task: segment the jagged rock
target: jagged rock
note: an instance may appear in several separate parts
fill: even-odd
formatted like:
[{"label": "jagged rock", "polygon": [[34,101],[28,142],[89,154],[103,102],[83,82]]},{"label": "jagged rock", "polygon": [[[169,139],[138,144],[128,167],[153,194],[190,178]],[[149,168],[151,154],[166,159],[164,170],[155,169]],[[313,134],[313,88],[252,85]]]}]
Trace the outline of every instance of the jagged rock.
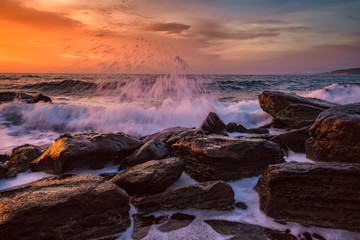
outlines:
[{"label": "jagged rock", "polygon": [[158,229],[162,232],[169,232],[177,230],[187,226],[195,219],[195,216],[190,215],[181,213],[176,213],[171,216],[171,217],[167,222],[158,227]]},{"label": "jagged rock", "polygon": [[154,139],[158,139],[164,142],[166,142],[171,136],[176,135],[182,132],[186,131],[191,130],[190,128],[178,127],[174,127],[172,128],[167,128],[160,132],[140,138],[142,141],[147,142]]},{"label": "jagged rock", "polygon": [[4,163],[0,162],[0,179],[5,178],[8,176],[9,170],[8,168]]},{"label": "jagged rock", "polygon": [[307,158],[317,161],[348,162],[360,163],[360,103],[351,104],[335,107],[325,111],[320,114],[315,123],[310,129],[311,138],[307,140],[305,145]]},{"label": "jagged rock", "polygon": [[122,169],[134,166],[138,164],[141,164],[151,160],[156,160],[166,158],[169,154],[168,148],[164,142],[158,139],[152,139],[146,143],[130,155],[126,160],[120,167],[120,169]]},{"label": "jagged rock", "polygon": [[312,98],[307,98],[298,96],[294,94],[289,94],[281,92],[273,91],[264,91],[259,97],[260,107],[266,112],[276,119],[284,123],[292,128],[299,128],[307,126],[313,123],[316,119],[319,113],[331,107],[337,106],[337,105],[323,100]]},{"label": "jagged rock", "polygon": [[253,134],[269,134],[269,130],[264,128],[251,128],[253,129],[248,129],[247,128],[246,133]]},{"label": "jagged rock", "polygon": [[197,129],[192,129],[188,130],[181,132],[177,134],[173,134],[166,142],[167,145],[170,146],[177,142],[179,140],[184,137],[191,136],[205,135],[205,132],[203,130]]},{"label": "jagged rock", "polygon": [[237,130],[237,124],[233,122],[230,123],[229,122],[226,126],[226,129],[224,129],[228,132],[233,133],[231,132],[236,132]]},{"label": "jagged rock", "polygon": [[355,164],[333,163],[319,162],[314,164],[310,163],[289,162],[291,163],[273,165],[269,166],[260,179],[256,187],[260,197],[260,208],[269,216],[277,220],[295,222],[308,226],[315,226],[339,229],[360,230],[360,185],[358,184],[360,177],[360,164]]},{"label": "jagged rock", "polygon": [[16,174],[23,172],[29,171],[30,169],[30,163],[35,159],[41,155],[42,155],[44,151],[39,147],[32,145],[28,144],[24,144],[13,149],[11,154],[10,159],[7,163],[7,167],[8,166],[11,173],[11,176],[16,176]]},{"label": "jagged rock", "polygon": [[243,125],[239,124],[238,123],[236,130],[236,132],[243,133],[245,133],[247,130]]},{"label": "jagged rock", "polygon": [[169,159],[157,160],[153,160],[130,168],[119,174],[112,179],[112,182],[116,184],[122,188],[126,191],[131,195],[149,194],[158,193],[164,191],[174,183],[181,175],[185,168],[185,164],[183,159],[178,158],[167,158]]},{"label": "jagged rock", "polygon": [[33,99],[27,101],[27,103],[36,103],[41,101],[44,102],[50,102],[50,103],[52,102],[51,98],[40,93],[40,94],[35,95],[33,98]]},{"label": "jagged rock", "polygon": [[226,127],[226,126],[224,123],[216,113],[212,112],[210,112],[203,122],[200,128],[208,134],[214,133],[218,134],[222,134],[224,131]]},{"label": "jagged rock", "polygon": [[266,239],[273,240],[297,240],[296,237],[288,233],[282,232],[284,231],[275,230],[255,225],[245,223],[235,222],[223,220],[206,220],[205,223],[209,224],[215,231],[221,234],[226,235],[235,235],[235,237],[230,239],[243,240],[262,240]]},{"label": "jagged rock", "polygon": [[310,137],[309,132],[309,130],[310,126],[308,126],[303,128],[290,131],[276,136],[272,139],[270,140],[279,144],[287,150],[290,150],[297,153],[305,153],[305,144],[306,140]]},{"label": "jagged rock", "polygon": [[98,176],[90,174],[82,174],[75,176],[53,177],[47,178],[22,186],[0,191],[0,239],[7,239],[90,239],[110,235],[124,231],[130,226],[129,209],[130,211],[129,198],[126,192],[118,187],[114,184]]},{"label": "jagged rock", "polygon": [[54,174],[57,174],[76,169],[82,168],[99,169],[110,163],[120,163],[129,155],[143,144],[143,142],[137,139],[122,133],[112,134],[114,133],[97,133],[89,132],[91,133],[74,134],[76,135],[65,134],[58,137],[45,153],[31,163],[31,167],[33,171],[43,171]]},{"label": "jagged rock", "polygon": [[146,216],[139,214],[135,214],[137,215],[133,215],[134,221],[134,230],[132,235],[132,239],[136,240],[145,238],[147,236],[150,229],[153,224],[160,224],[164,222],[168,219],[168,216],[162,216],[156,217],[152,215],[148,216]]},{"label": "jagged rock", "polygon": [[269,164],[280,163],[284,162],[283,154],[278,144],[262,139],[233,138],[227,137],[217,137],[207,136],[197,137],[185,137],[172,146],[172,151],[182,158],[186,159],[186,172],[192,177],[199,181],[218,180],[223,180],[227,181],[260,175]]},{"label": "jagged rock", "polygon": [[234,203],[234,193],[231,187],[226,182],[220,181],[212,181],[208,182],[205,182],[193,185],[187,185],[175,188],[155,195],[133,198],[131,202],[137,210],[143,213],[148,213],[161,210],[169,210],[193,208],[198,209],[227,210],[233,209]]}]

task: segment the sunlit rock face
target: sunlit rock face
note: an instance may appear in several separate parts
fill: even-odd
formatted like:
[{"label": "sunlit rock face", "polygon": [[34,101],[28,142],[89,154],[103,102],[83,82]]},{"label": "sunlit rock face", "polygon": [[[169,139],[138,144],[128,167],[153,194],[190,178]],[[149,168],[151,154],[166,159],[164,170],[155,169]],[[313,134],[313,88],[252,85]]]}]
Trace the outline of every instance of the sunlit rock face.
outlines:
[{"label": "sunlit rock face", "polygon": [[129,209],[129,198],[126,192],[112,183],[99,176],[88,174],[76,175],[78,176],[51,177],[18,187],[6,190],[0,191],[0,239],[87,239],[100,237],[109,235],[124,231],[130,226]]},{"label": "sunlit rock face", "polygon": [[239,179],[247,177],[257,176],[262,173],[269,164],[281,163],[284,162],[282,150],[278,144],[262,139],[240,138],[241,139],[216,136],[195,136],[193,137],[186,137],[179,140],[176,144],[172,145],[172,151],[178,156],[186,159],[186,172],[192,177],[199,181],[220,180],[226,180],[224,181]]},{"label": "sunlit rock face", "polygon": [[307,98],[298,96],[293,94],[289,94],[275,91],[264,91],[259,96],[259,100],[261,108],[266,112],[276,119],[282,122],[292,128],[299,128],[307,126],[313,123],[316,119],[319,113],[331,107],[337,106],[338,105],[323,100],[312,98]]},{"label": "sunlit rock face", "polygon": [[44,171],[50,173],[57,174],[76,169],[82,169],[86,168],[93,169],[99,169],[110,163],[120,163],[129,155],[143,144],[143,142],[137,139],[122,133],[112,134],[114,133],[95,133],[91,132],[73,135],[65,134],[58,137],[45,153],[31,163],[31,167],[33,171]]},{"label": "sunlit rock face", "polygon": [[330,163],[323,162],[313,163],[308,163],[290,162],[290,163],[270,165],[259,180],[256,188],[260,197],[260,208],[269,216],[277,220],[282,221],[296,222],[308,226],[315,226],[339,229],[360,230],[360,188],[359,184],[360,174],[360,164]]},{"label": "sunlit rock face", "polygon": [[345,105],[332,108],[321,113],[312,127],[311,127],[310,132],[311,138],[306,143],[306,153],[307,157],[316,161],[347,162],[360,163],[360,103],[355,103],[353,104]]}]

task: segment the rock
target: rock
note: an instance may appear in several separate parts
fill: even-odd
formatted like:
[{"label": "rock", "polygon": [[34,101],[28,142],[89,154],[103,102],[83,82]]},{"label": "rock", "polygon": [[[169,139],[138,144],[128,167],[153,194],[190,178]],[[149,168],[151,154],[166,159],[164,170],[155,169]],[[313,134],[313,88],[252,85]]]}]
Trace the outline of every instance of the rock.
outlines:
[{"label": "rock", "polygon": [[360,164],[329,163],[323,162],[319,162],[314,164],[309,163],[289,162],[291,163],[273,165],[269,166],[260,179],[256,187],[260,197],[260,208],[269,216],[279,221],[292,222],[297,222],[306,226],[315,226],[339,229],[360,230],[360,185],[358,184],[360,177]]},{"label": "rock", "polygon": [[236,202],[235,205],[235,207],[242,209],[244,209],[244,210],[248,208],[248,206],[243,202]]},{"label": "rock", "polygon": [[294,130],[275,136],[271,141],[277,142],[287,150],[290,150],[297,153],[305,153],[305,144],[306,140],[310,137],[309,132],[309,126],[303,128]]},{"label": "rock", "polygon": [[239,124],[238,123],[236,130],[236,132],[243,133],[245,133],[247,130],[243,125]]},{"label": "rock", "polygon": [[226,126],[226,129],[224,129],[228,132],[233,133],[231,132],[236,132],[237,130],[237,124],[233,122],[230,123],[229,122]]},{"label": "rock", "polygon": [[117,175],[119,174],[116,172],[114,173],[103,173],[98,176],[100,176],[107,180],[111,180],[113,178]]},{"label": "rock", "polygon": [[284,123],[277,119],[273,119],[272,122],[271,122],[260,127],[260,128],[264,128],[268,129],[271,128],[286,129],[291,129],[288,125],[284,124]]},{"label": "rock", "polygon": [[32,99],[34,98],[30,95],[24,93],[8,92],[0,92],[0,103],[4,103],[14,101],[14,100],[27,101]]},{"label": "rock", "polygon": [[360,103],[356,103],[354,104],[344,105],[332,108],[321,113],[314,124],[310,129],[311,138],[307,140],[305,145],[307,158],[317,161],[348,162],[360,163]]},{"label": "rock", "polygon": [[25,144],[14,148],[10,157],[10,159],[7,163],[7,167],[8,166],[12,176],[16,176],[18,173],[25,172],[30,170],[30,163],[35,159],[41,155],[42,155],[44,151],[39,147],[32,145],[29,144]]},{"label": "rock", "polygon": [[153,160],[133,167],[128,169],[114,177],[111,181],[116,184],[120,187],[124,189],[127,193],[131,195],[152,194],[162,192],[172,185],[181,175],[185,168],[185,164],[183,160],[179,158],[167,158],[169,159],[157,160]]},{"label": "rock", "polygon": [[176,213],[171,216],[171,217],[167,222],[158,227],[158,229],[162,232],[169,232],[177,230],[187,226],[195,219],[195,216],[190,215],[181,213]]},{"label": "rock", "polygon": [[169,154],[168,148],[164,142],[158,139],[152,139],[146,143],[130,155],[126,160],[120,167],[120,169],[122,169],[134,166],[138,164],[141,164],[151,160],[156,160],[166,158]]},{"label": "rock", "polygon": [[180,157],[186,159],[186,172],[193,178],[199,181],[218,180],[223,180],[227,181],[260,175],[266,168],[269,164],[280,163],[284,162],[283,155],[279,145],[269,141],[261,139],[232,138],[228,137],[196,136],[198,137],[186,137],[180,140],[171,147],[173,152]]},{"label": "rock", "polygon": [[235,237],[230,239],[247,240],[262,240],[266,239],[273,240],[297,240],[296,236],[278,230],[274,230],[267,228],[255,225],[245,223],[235,222],[223,220],[206,220],[205,223],[209,224],[215,231],[221,234],[226,235],[235,235]]},{"label": "rock", "polygon": [[326,240],[322,235],[315,233],[311,235],[316,239],[322,240]]},{"label": "rock", "polygon": [[144,143],[139,140],[122,133],[112,134],[114,133],[99,133],[89,132],[91,133],[74,134],[76,135],[65,134],[58,137],[45,153],[31,163],[31,167],[33,171],[43,171],[54,174],[59,174],[71,170],[84,168],[99,169],[110,163],[120,163],[129,155]]},{"label": "rock", "polygon": [[248,129],[247,128],[246,133],[253,134],[269,134],[269,130],[264,128],[251,128],[253,129]]},{"label": "rock", "polygon": [[8,176],[9,170],[8,168],[4,163],[0,162],[0,179],[5,178]]},{"label": "rock", "polygon": [[190,128],[178,127],[174,127],[172,128],[167,128],[160,132],[140,138],[142,141],[147,142],[154,139],[158,139],[164,142],[166,142],[171,136],[176,135],[182,132],[186,131],[191,130]]},{"label": "rock", "polygon": [[209,182],[205,182],[193,185],[187,185],[175,188],[155,195],[133,198],[131,202],[137,210],[143,213],[148,213],[161,210],[166,210],[185,209],[189,208],[200,209],[223,210],[232,210],[234,203],[234,193],[231,187],[226,182],[220,181],[211,181]]},{"label": "rock", "polygon": [[219,134],[223,133],[226,127],[226,126],[224,123],[216,113],[212,112],[210,112],[203,122],[200,128],[208,134],[214,133]]},{"label": "rock", "polygon": [[0,162],[1,162],[5,163],[10,160],[10,156],[6,154],[0,154]]},{"label": "rock", "polygon": [[52,103],[52,102],[51,98],[40,93],[40,94],[35,95],[33,98],[33,99],[27,101],[27,103],[36,103],[41,101],[44,102],[48,102]]},{"label": "rock", "polygon": [[313,239],[310,233],[308,232],[304,232],[303,235],[304,236],[306,240],[313,240]]},{"label": "rock", "polygon": [[197,129],[191,129],[189,130],[188,130],[181,132],[177,134],[172,135],[166,142],[167,145],[170,146],[174,144],[179,140],[184,137],[191,136],[196,136],[205,135],[205,132],[203,130]]},{"label": "rock", "polygon": [[47,178],[22,186],[0,191],[0,204],[1,208],[0,217],[0,239],[9,239],[90,239],[110,235],[124,231],[130,226],[129,209],[130,211],[129,198],[126,192],[118,187],[114,184],[98,176],[90,174],[83,174],[75,176],[53,177]]},{"label": "rock", "polygon": [[291,94],[274,91],[264,91],[259,97],[260,107],[266,112],[276,119],[284,123],[290,127],[295,129],[307,126],[313,123],[316,119],[319,113],[331,107],[337,106],[335,104],[318,99],[301,97],[294,94]]},{"label": "rock", "polygon": [[132,239],[136,240],[145,238],[147,236],[150,229],[153,224],[160,224],[164,222],[168,219],[168,216],[162,216],[156,217],[152,215],[148,216],[146,216],[139,214],[135,214],[137,215],[133,215],[134,221],[134,230],[132,235]]}]

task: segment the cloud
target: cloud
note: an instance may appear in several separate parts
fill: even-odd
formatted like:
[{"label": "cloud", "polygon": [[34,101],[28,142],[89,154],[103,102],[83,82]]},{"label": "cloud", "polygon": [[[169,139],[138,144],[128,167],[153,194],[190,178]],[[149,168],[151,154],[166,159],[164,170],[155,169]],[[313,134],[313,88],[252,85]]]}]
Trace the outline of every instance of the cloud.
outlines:
[{"label": "cloud", "polygon": [[144,30],[149,31],[161,31],[165,32],[169,34],[181,34],[182,32],[191,28],[191,26],[185,24],[172,22],[174,23],[156,23],[148,26],[144,28]]}]

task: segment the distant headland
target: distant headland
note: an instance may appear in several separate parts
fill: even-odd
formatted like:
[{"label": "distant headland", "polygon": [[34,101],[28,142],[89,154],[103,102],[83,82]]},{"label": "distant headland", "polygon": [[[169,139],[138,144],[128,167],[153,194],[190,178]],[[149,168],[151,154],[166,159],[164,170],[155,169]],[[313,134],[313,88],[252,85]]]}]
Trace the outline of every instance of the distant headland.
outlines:
[{"label": "distant headland", "polygon": [[350,69],[345,69],[335,70],[330,72],[322,73],[323,74],[340,75],[360,75],[360,68],[352,68]]}]

